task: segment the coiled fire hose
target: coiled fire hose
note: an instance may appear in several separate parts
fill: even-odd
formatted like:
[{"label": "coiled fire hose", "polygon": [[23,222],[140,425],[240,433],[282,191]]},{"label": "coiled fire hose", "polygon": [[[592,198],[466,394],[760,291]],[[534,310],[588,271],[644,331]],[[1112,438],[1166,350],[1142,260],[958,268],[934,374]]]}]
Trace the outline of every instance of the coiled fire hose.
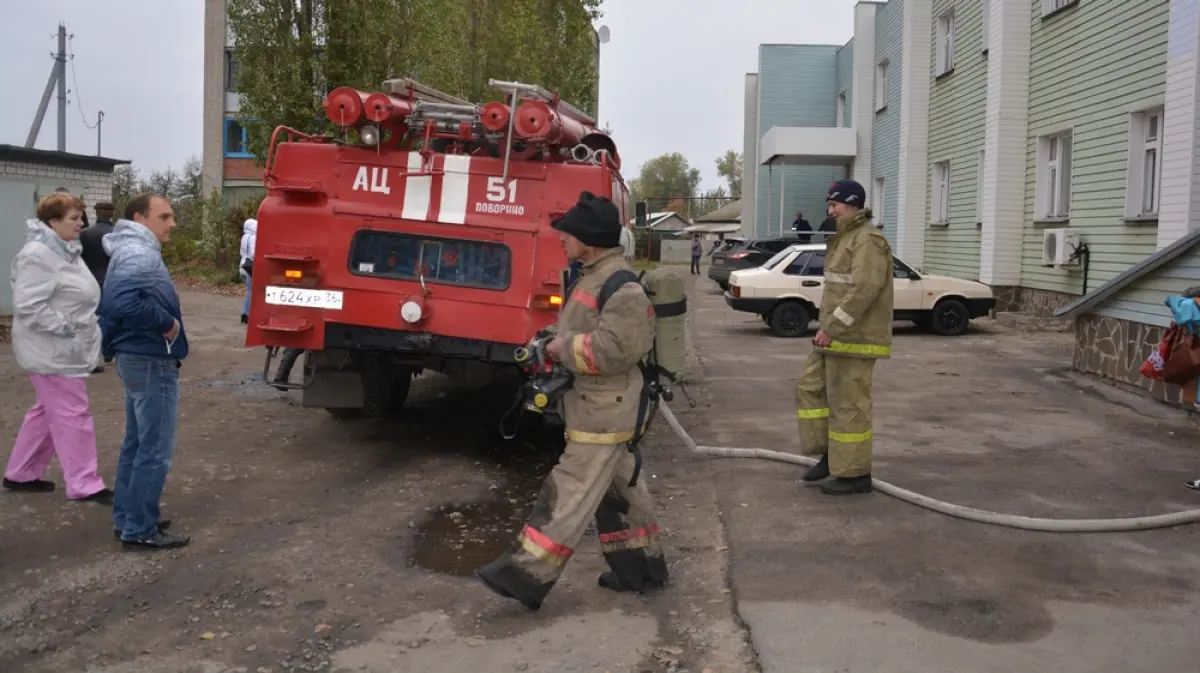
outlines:
[{"label": "coiled fire hose", "polygon": [[[1068,533],[1115,532],[1158,529],[1200,522],[1200,509],[1142,517],[1107,519],[1056,519],[1027,517],[993,512],[952,504],[925,496],[873,478],[873,487],[886,494],[914,505],[960,519],[1025,530]],[[755,448],[729,448],[698,445],[688,434],[665,403],[659,402],[658,408],[670,427],[692,452],[703,455],[728,458],[756,458],[812,467],[817,461],[813,458],[777,451]]]}]

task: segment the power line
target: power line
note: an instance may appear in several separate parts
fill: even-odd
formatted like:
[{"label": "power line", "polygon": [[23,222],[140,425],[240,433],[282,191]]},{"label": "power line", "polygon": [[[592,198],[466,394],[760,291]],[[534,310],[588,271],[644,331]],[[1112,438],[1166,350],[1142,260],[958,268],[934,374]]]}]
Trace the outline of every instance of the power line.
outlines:
[{"label": "power line", "polygon": [[68,61],[71,71],[73,91],[76,97],[77,107],[80,113],[83,124],[90,130],[94,130],[99,123],[99,119],[95,125],[89,125],[86,119],[86,116],[83,109],[81,96],[77,82],[77,78],[74,63],[75,56],[73,52],[73,40],[74,36],[73,34],[68,37]]}]

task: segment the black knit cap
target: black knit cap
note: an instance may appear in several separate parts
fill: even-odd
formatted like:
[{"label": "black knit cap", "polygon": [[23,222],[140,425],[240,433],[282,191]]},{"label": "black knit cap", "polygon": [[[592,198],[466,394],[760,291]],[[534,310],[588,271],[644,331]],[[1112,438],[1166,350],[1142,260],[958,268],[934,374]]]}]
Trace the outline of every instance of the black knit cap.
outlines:
[{"label": "black knit cap", "polygon": [[586,245],[599,248],[615,248],[620,246],[621,221],[618,209],[608,198],[583,191],[576,205],[572,207],[560,218],[551,223],[552,228],[570,234]]},{"label": "black knit cap", "polygon": [[866,195],[864,189],[861,184],[853,180],[839,180],[831,185],[826,198],[827,201],[832,201],[841,203],[859,208],[864,208]]}]

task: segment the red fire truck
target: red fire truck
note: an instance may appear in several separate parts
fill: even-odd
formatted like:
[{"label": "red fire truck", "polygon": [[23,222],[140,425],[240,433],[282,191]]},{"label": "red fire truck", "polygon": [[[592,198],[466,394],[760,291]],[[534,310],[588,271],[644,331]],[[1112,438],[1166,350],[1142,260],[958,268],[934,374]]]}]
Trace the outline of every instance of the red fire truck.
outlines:
[{"label": "red fire truck", "polygon": [[[539,86],[492,80],[489,84],[504,94],[503,100],[482,105],[472,104],[406,79],[385,81],[382,92],[369,93],[343,87],[331,92],[324,103],[325,114],[342,134],[313,136],[280,126],[273,134],[265,169],[267,196],[260,207],[247,346],[269,346],[263,376],[282,387],[302,390],[303,405],[328,409],[335,416],[388,414],[404,404],[412,378],[427,369],[480,385],[504,368],[515,368],[514,351],[555,320],[563,301],[567,260],[550,222],[564,213],[585,190],[612,198],[626,220],[629,200],[615,144],[590,116]],[[285,383],[271,373],[273,358],[304,353],[302,372]]]}]

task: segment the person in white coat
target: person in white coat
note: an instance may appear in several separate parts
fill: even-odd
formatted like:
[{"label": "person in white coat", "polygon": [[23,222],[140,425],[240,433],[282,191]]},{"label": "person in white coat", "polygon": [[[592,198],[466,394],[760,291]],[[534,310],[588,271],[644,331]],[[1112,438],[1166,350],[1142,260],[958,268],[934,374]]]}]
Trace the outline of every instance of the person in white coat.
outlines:
[{"label": "person in white coat", "polygon": [[631,224],[622,227],[619,241],[623,250],[623,255],[627,262],[632,263],[635,256],[636,238]]},{"label": "person in white coat", "polygon": [[248,324],[251,299],[251,280],[256,242],[257,220],[253,218],[249,218],[244,222],[240,248],[239,272],[246,286],[246,295],[240,320],[244,324]]},{"label": "person in white coat", "polygon": [[43,492],[56,490],[55,483],[42,479],[53,455],[58,457],[65,478],[67,498],[112,504],[113,494],[97,473],[97,451],[94,423],[87,390],[87,378],[101,359],[101,337],[97,314],[101,294],[99,285],[81,257],[82,201],[70,194],[57,192],[42,199],[37,206],[37,219],[27,221],[26,243],[13,260],[11,272],[14,306],[12,330],[12,346],[18,365],[27,372],[36,394],[35,405],[26,413],[3,477],[3,486],[9,490]]}]

